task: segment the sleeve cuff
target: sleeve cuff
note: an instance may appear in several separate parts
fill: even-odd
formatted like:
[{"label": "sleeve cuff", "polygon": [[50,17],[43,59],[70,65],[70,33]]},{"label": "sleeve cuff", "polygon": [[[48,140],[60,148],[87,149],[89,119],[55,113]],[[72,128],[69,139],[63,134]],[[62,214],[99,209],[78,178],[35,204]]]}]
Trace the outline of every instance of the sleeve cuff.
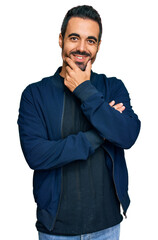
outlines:
[{"label": "sleeve cuff", "polygon": [[104,139],[98,135],[98,134],[95,130],[91,130],[86,132],[85,133],[85,134],[88,140],[92,146],[95,151],[98,147],[99,147],[104,143]]},{"label": "sleeve cuff", "polygon": [[91,84],[90,80],[88,80],[82,83],[73,91],[74,95],[80,99],[81,101],[82,102],[89,98],[92,95],[98,93],[97,89]]}]

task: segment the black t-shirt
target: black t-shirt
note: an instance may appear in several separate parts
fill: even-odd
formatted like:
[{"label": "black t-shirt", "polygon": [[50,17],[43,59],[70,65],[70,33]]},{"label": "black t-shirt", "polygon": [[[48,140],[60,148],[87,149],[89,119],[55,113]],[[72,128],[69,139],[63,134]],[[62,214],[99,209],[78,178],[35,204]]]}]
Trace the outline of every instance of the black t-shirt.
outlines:
[{"label": "black t-shirt", "polygon": [[[61,235],[79,235],[99,231],[114,226],[122,221],[122,216],[120,213],[120,204],[118,200],[112,178],[106,164],[106,157],[108,157],[104,149],[100,146],[86,161],[75,161],[67,165],[62,168],[62,191],[61,199],[54,228],[53,231],[50,232],[44,228],[41,223],[37,222],[37,230],[43,232],[50,234]],[[67,119],[63,123],[62,133],[64,138],[71,134],[75,134],[81,131],[87,131],[93,128],[91,125],[83,114],[80,107],[80,102],[65,86],[65,105],[63,119]]]}]

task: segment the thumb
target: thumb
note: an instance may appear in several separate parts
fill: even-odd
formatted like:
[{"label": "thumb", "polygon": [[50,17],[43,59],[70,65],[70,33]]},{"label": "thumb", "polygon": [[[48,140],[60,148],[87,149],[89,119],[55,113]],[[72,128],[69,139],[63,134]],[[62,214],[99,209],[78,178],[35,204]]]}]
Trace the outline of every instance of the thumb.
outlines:
[{"label": "thumb", "polygon": [[87,64],[86,69],[85,71],[89,74],[91,72],[92,64],[90,59]]}]

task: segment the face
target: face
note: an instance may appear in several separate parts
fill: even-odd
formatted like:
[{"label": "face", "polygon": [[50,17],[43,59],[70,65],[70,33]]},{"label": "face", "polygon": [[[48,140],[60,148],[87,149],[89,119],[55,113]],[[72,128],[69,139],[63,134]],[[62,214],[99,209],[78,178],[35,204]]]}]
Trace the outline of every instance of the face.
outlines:
[{"label": "face", "polygon": [[66,57],[70,57],[76,64],[80,69],[84,71],[86,67],[89,60],[93,63],[95,60],[98,51],[100,46],[100,42],[98,42],[99,30],[99,24],[96,22],[92,20],[88,19],[84,19],[76,17],[73,17],[69,20],[64,38],[64,40],[61,34],[59,36],[59,44],[62,49],[63,66],[62,69],[63,73],[65,71],[66,63],[64,62],[64,58]]}]

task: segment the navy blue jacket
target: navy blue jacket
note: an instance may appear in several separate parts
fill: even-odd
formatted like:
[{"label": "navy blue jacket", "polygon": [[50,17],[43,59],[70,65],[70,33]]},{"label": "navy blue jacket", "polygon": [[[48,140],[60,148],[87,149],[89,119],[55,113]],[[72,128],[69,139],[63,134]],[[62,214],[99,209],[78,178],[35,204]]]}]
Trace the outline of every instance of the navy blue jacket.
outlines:
[{"label": "navy blue jacket", "polygon": [[[63,121],[67,121],[63,119],[64,105],[64,85],[63,80],[59,75],[61,68],[59,68],[54,76],[46,78],[39,82],[31,84],[23,91],[20,105],[18,121],[21,145],[24,155],[29,166],[34,170],[33,187],[34,197],[37,204],[37,219],[50,231],[53,229],[60,201],[62,177],[62,167],[71,162],[79,160],[85,161],[95,150],[98,147],[100,139],[105,139],[102,146],[108,154],[107,163],[113,177],[117,195],[125,214],[130,202],[128,194],[128,175],[124,155],[124,149],[130,148],[135,142],[140,130],[140,122],[137,116],[133,111],[130,102],[129,95],[122,81],[115,78],[108,78],[103,74],[97,74],[91,71],[91,79],[81,84],[75,89],[74,94],[81,102],[81,109],[94,128],[94,131],[80,132],[75,135],[71,135],[65,138],[62,137],[62,129]],[[117,103],[123,103],[126,109],[121,113],[108,105],[113,99]]]}]

